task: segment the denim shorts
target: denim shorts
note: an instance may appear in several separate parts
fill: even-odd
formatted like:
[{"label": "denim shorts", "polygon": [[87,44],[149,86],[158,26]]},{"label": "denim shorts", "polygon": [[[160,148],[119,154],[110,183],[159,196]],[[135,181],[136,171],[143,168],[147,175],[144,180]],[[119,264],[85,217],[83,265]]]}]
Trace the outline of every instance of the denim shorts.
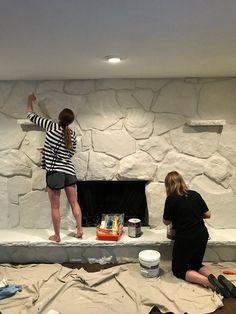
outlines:
[{"label": "denim shorts", "polygon": [[50,171],[46,173],[46,182],[48,187],[55,190],[62,189],[68,186],[73,185],[77,183],[77,177],[74,175],[67,174],[62,172],[54,171]]}]

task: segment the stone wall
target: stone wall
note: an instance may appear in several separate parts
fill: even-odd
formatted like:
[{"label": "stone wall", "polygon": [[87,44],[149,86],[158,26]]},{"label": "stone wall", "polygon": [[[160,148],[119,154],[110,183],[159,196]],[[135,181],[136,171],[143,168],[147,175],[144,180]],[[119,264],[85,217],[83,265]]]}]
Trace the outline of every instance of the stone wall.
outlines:
[{"label": "stone wall", "polygon": [[[38,103],[35,107],[35,112],[57,120],[58,113],[65,107],[71,108],[77,116],[72,128],[78,133],[78,150],[74,158],[74,162],[79,180],[147,180],[146,193],[149,212],[149,221],[152,228],[163,229],[162,219],[163,207],[165,199],[164,178],[169,171],[176,170],[182,173],[190,187],[200,192],[212,211],[212,218],[208,223],[214,228],[236,228],[236,79],[232,78],[219,79],[115,79],[60,81],[0,81],[0,132],[1,136],[0,149],[0,208],[1,212],[0,229],[8,229],[17,227],[26,228],[49,228],[51,223],[50,209],[45,188],[45,173],[40,168],[40,149],[43,145],[45,133],[39,128],[22,122],[26,117],[26,103],[28,94],[33,92],[37,95]],[[63,193],[61,208],[62,228],[68,229],[74,225],[70,209]],[[187,123],[191,119],[204,120],[205,125],[191,126]],[[216,124],[218,119],[226,121],[224,126]]]}]

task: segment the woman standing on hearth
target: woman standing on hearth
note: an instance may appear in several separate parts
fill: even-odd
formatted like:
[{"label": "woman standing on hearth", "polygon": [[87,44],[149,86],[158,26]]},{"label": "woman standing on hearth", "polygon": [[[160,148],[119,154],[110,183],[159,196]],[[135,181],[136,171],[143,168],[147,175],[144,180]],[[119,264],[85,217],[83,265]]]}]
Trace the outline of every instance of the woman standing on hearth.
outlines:
[{"label": "woman standing on hearth", "polygon": [[70,129],[69,126],[74,120],[74,113],[70,109],[66,108],[61,111],[59,115],[58,123],[48,119],[39,116],[33,112],[33,102],[37,99],[33,94],[28,96],[27,109],[27,117],[35,124],[45,129],[46,131],[46,136],[42,156],[41,167],[46,170],[46,181],[48,194],[51,206],[51,213],[54,230],[54,235],[49,236],[49,240],[57,242],[61,242],[60,233],[60,199],[61,189],[64,189],[69,203],[76,221],[76,227],[77,229],[75,237],[82,238],[83,233],[82,226],[82,216],[80,207],[77,201],[77,197],[76,184],[77,180],[75,170],[71,160],[76,150],[76,145],[77,141],[75,132]]}]

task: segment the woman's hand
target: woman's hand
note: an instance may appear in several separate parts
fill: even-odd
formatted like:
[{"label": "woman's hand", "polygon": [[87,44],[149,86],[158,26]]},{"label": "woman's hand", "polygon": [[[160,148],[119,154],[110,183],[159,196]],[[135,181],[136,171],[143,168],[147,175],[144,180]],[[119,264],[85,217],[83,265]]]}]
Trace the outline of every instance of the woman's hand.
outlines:
[{"label": "woman's hand", "polygon": [[36,100],[36,98],[34,94],[32,94],[28,96],[28,101],[32,102]]}]

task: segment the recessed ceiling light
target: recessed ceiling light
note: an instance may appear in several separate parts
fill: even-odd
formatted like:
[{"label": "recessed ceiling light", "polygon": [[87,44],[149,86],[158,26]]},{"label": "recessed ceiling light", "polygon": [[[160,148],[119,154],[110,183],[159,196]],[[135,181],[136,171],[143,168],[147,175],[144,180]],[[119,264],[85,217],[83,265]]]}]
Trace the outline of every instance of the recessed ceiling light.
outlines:
[{"label": "recessed ceiling light", "polygon": [[117,63],[121,62],[121,58],[120,57],[108,56],[104,58],[110,63]]}]

